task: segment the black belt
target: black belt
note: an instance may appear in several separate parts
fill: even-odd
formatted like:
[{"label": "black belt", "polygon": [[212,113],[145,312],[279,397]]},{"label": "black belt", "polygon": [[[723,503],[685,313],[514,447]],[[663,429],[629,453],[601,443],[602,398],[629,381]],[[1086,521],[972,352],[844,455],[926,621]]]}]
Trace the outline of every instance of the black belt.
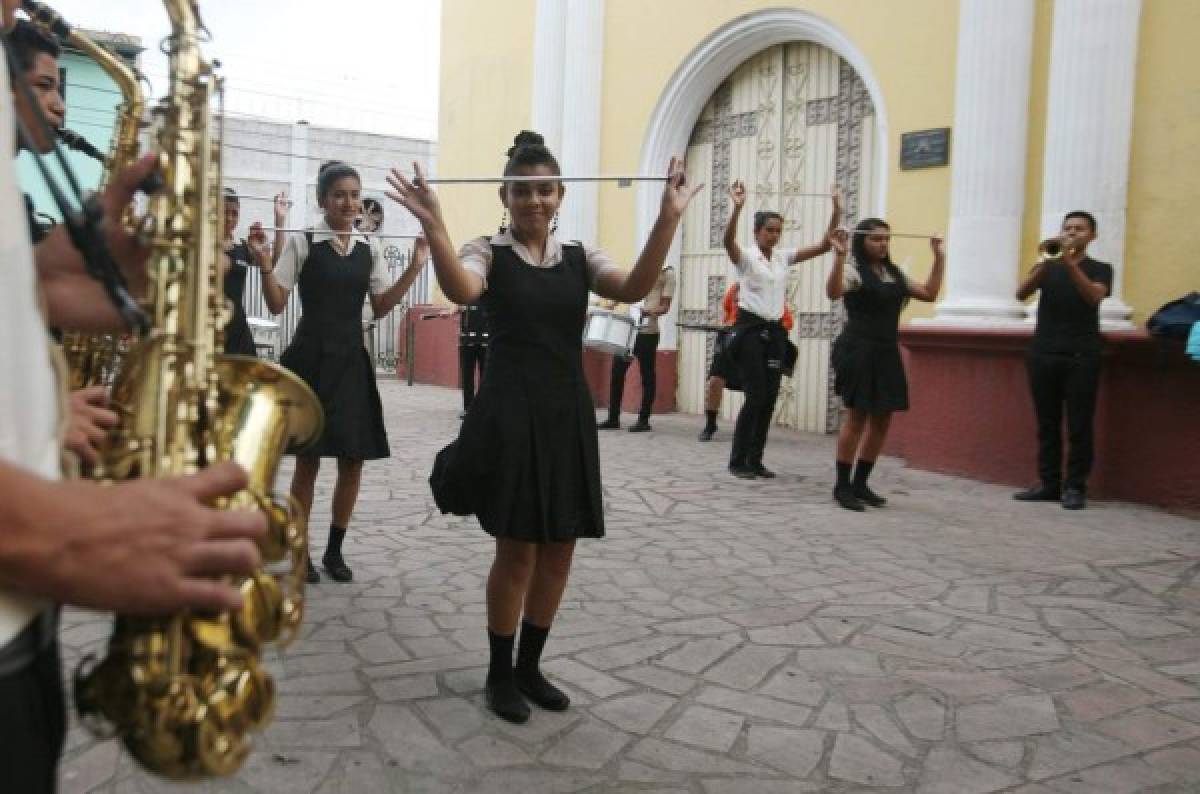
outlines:
[{"label": "black belt", "polygon": [[55,639],[57,635],[59,610],[56,606],[47,608],[35,618],[18,634],[0,649],[0,678],[14,675],[28,668],[37,658]]}]

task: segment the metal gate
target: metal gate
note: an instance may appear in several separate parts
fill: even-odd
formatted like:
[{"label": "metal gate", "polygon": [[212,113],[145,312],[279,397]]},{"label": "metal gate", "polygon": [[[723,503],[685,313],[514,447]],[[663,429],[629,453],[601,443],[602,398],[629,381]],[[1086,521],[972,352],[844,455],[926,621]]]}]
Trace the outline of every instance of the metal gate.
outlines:
[{"label": "metal gate", "polygon": [[[746,182],[748,198],[739,226],[739,244],[753,245],[752,220],[755,210],[775,210],[785,216],[782,246],[793,249],[815,242],[825,233],[831,202],[799,194],[824,193],[836,182],[843,191],[844,223],[851,225],[859,219],[859,208],[873,205],[875,148],[886,144],[875,137],[874,109],[867,90],[853,69],[831,50],[812,43],[797,42],[771,47],[740,66],[717,90],[704,109],[694,129],[687,153],[688,178],[707,185],[690,206],[684,221],[680,277],[680,322],[719,323],[720,299],[735,273],[721,243],[731,206],[727,191],[736,178]],[[841,310],[826,299],[823,286],[832,261],[829,255],[795,266],[789,279],[788,302],[796,321],[790,337],[800,350],[793,378],[784,379],[774,421],[805,431],[834,432],[839,418],[828,365],[831,342],[841,328]],[[712,334],[684,331],[680,333],[678,403],[685,412],[703,411],[703,390],[712,353]],[[726,391],[721,414],[730,420],[741,407],[741,394]]]}]

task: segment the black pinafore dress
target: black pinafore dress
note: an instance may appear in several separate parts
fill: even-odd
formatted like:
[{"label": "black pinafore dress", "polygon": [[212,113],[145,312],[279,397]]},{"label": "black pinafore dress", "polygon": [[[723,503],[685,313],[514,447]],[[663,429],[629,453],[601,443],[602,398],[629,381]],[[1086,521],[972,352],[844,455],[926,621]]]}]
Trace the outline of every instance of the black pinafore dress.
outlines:
[{"label": "black pinafore dress", "polygon": [[225,297],[232,303],[230,319],[224,329],[224,353],[255,356],[257,352],[254,339],[244,309],[244,292],[248,271],[253,260],[248,245],[243,241],[232,246],[227,252],[230,259],[230,268],[225,275],[223,285]]},{"label": "black pinafore dress", "polygon": [[523,262],[510,246],[492,246],[493,260],[482,302],[489,321],[490,341],[487,363],[480,389],[462,425],[458,439],[438,454],[430,481],[435,500],[442,512],[477,516],[483,529],[493,536],[535,543],[558,542],[605,535],[594,407],[582,368],[582,340],[589,292],[585,252],[580,244],[563,244],[563,261],[550,268],[534,267]]},{"label": "black pinafore dress", "polygon": [[835,377],[835,391],[846,407],[873,415],[905,410],[909,407],[907,381],[898,344],[898,327],[900,315],[909,295],[904,275],[892,265],[887,265],[893,281],[883,281],[870,265],[856,265],[862,282],[859,288],[845,294],[844,301],[848,316],[848,323],[833,345],[831,361]]},{"label": "black pinafore dress", "polygon": [[369,287],[373,263],[369,245],[356,243],[348,256],[343,257],[334,249],[332,240],[313,243],[312,232],[306,232],[310,252],[301,267],[297,285],[302,308],[301,319],[291,342],[281,357],[281,363],[304,380],[320,398],[325,416],[324,433],[318,441],[301,453],[307,457],[331,457],[361,461],[388,457],[390,453],[374,368],[364,344],[362,325],[362,309]]}]

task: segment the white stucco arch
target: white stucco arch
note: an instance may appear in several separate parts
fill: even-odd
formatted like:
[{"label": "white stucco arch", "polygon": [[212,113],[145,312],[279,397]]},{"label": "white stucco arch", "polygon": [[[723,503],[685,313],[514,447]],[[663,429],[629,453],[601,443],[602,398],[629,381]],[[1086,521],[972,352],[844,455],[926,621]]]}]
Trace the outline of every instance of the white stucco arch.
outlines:
[{"label": "white stucco arch", "polygon": [[[753,12],[730,21],[712,33],[689,53],[668,81],[648,121],[640,159],[640,174],[660,174],[671,156],[683,156],[697,119],[719,85],[743,63],[755,55],[773,46],[795,41],[810,41],[829,48],[848,63],[863,81],[874,106],[876,132],[881,141],[889,141],[886,108],[879,82],[865,55],[842,30],[825,18],[801,9],[779,8]],[[661,184],[653,182],[638,183],[636,232],[639,244],[647,238],[657,216],[660,203]],[[873,164],[877,188],[870,213],[882,217],[886,203],[888,167],[887,146],[880,146]],[[662,348],[676,348],[675,324],[669,321],[663,331]],[[679,239],[677,235],[667,261],[677,267],[679,260]]]}]

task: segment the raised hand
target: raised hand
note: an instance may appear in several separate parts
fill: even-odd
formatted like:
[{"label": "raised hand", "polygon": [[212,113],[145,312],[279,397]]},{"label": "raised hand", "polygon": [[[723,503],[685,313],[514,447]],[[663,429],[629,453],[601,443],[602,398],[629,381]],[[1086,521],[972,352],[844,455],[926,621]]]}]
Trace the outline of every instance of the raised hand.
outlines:
[{"label": "raised hand", "polygon": [[668,213],[676,217],[680,217],[692,199],[703,187],[703,183],[693,187],[687,183],[686,173],[682,159],[671,157],[668,169],[668,178],[664,188],[660,213]]},{"label": "raised hand", "polygon": [[831,185],[830,192],[832,202],[834,210],[838,212],[842,211],[842,192],[840,186],[836,184]]},{"label": "raised hand", "polygon": [[260,222],[254,222],[249,229],[247,239],[247,244],[257,261],[258,266],[269,272],[270,268],[271,251],[266,232]]},{"label": "raised hand", "polygon": [[729,192],[730,197],[735,207],[741,209],[745,204],[747,195],[744,183],[740,180],[736,180],[732,185]]},{"label": "raised hand", "polygon": [[441,224],[440,204],[436,194],[426,182],[420,163],[413,162],[414,178],[410,181],[396,168],[392,168],[386,179],[393,190],[385,192],[387,196],[409,210],[424,227],[433,224]]},{"label": "raised hand", "polygon": [[286,192],[281,192],[275,196],[273,203],[274,219],[276,227],[283,227],[286,223],[292,203]]},{"label": "raised hand", "polygon": [[829,241],[832,249],[836,256],[843,259],[847,256],[849,247],[849,235],[846,227],[839,227],[832,232],[829,237]]},{"label": "raised hand", "polygon": [[424,261],[428,258],[429,252],[429,245],[427,240],[423,234],[419,234],[414,240],[413,253],[413,259],[416,261]]},{"label": "raised hand", "polygon": [[944,257],[944,238],[939,234],[931,237],[930,240],[931,250],[936,258],[940,258]]}]

